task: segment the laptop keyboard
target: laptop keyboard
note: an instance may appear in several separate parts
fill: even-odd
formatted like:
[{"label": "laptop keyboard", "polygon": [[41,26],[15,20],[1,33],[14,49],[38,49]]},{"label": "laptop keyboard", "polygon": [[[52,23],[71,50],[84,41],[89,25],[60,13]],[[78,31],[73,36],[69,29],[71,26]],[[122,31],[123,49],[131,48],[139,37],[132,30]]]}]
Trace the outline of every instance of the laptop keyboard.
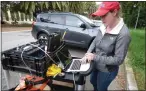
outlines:
[{"label": "laptop keyboard", "polygon": [[79,70],[81,66],[81,62],[78,60],[74,60],[72,64],[72,67],[69,69],[74,70]]}]

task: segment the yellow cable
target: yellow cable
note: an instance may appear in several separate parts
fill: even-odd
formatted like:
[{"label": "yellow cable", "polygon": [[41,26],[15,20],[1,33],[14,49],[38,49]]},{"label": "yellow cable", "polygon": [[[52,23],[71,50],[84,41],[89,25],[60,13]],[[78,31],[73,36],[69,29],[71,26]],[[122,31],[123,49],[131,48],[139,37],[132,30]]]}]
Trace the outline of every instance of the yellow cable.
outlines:
[{"label": "yellow cable", "polygon": [[66,35],[66,31],[65,31],[62,37],[62,41],[63,40],[65,35]]}]

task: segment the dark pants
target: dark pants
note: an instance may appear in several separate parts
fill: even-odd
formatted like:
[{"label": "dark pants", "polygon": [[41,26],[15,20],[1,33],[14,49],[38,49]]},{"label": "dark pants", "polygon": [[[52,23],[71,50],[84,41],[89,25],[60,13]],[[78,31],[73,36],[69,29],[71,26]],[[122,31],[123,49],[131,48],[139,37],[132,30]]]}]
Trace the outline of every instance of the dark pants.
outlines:
[{"label": "dark pants", "polygon": [[90,76],[90,81],[93,86],[95,91],[107,91],[108,87],[110,84],[114,79],[117,75],[118,71],[118,69],[112,72],[103,72],[96,70],[93,71]]}]

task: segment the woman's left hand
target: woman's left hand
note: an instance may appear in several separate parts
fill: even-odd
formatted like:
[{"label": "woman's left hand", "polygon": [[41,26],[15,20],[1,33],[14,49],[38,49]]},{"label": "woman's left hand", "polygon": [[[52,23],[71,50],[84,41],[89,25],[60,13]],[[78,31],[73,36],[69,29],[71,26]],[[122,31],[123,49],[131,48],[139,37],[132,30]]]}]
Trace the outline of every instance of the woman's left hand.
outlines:
[{"label": "woman's left hand", "polygon": [[95,54],[91,53],[86,53],[85,55],[88,62],[91,62],[94,58]]}]

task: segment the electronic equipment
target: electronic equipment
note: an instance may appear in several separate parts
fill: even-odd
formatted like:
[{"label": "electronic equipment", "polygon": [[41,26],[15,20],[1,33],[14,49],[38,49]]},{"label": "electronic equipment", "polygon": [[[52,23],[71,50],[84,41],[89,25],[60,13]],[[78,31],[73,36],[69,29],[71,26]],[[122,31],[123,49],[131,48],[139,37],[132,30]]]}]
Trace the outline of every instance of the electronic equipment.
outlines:
[{"label": "electronic equipment", "polygon": [[44,45],[48,46],[47,47],[47,52],[54,52],[61,44],[61,40],[60,42],[61,38],[61,34],[58,30],[58,32],[54,32],[49,34],[47,34],[47,39],[43,39],[41,38],[38,40],[39,44]]},{"label": "electronic equipment", "polygon": [[[49,59],[47,62],[46,60],[44,52],[40,50],[37,49],[39,48],[34,47],[29,44],[24,44],[26,45],[22,45],[18,47],[16,47],[12,49],[7,50],[3,52],[2,53],[2,61],[3,69],[8,70],[16,71],[21,72],[27,73],[34,74],[38,76],[45,77],[45,73],[49,64],[48,65]],[[38,47],[42,48],[43,50],[44,48],[44,46],[38,44]],[[37,43],[35,41],[34,43],[30,43],[36,45]]]},{"label": "electronic equipment", "polygon": [[[57,63],[58,60],[57,59],[54,52],[56,49],[58,52],[58,48],[59,48],[61,44],[60,43],[60,36],[61,36],[59,32],[55,32],[50,34],[48,40],[42,39],[37,40],[39,41],[33,42],[19,46],[16,47],[2,52],[2,57],[3,55],[2,62],[3,68],[7,70],[17,71],[27,73],[34,74],[38,76],[45,77],[47,69],[52,63]],[[45,49],[46,47],[47,49],[47,50]]]},{"label": "electronic equipment", "polygon": [[53,52],[54,51],[60,46],[61,42],[60,43],[61,37],[61,33],[59,32],[55,32],[50,34],[49,34],[48,38],[47,49],[48,52]]},{"label": "electronic equipment", "polygon": [[[2,63],[3,69],[26,73],[34,74],[34,75],[46,78],[46,74],[48,67],[54,62],[45,54],[47,53],[55,62],[61,60],[65,67],[65,70],[62,71],[65,73],[64,76],[56,76],[55,78],[49,77],[47,78],[52,79],[54,79],[59,81],[70,82],[72,83],[74,81],[75,86],[76,90],[83,90],[84,84],[85,84],[84,77],[85,76],[89,75],[91,73],[93,66],[92,67],[93,63],[94,62],[82,64],[80,61],[82,59],[76,59],[68,60],[66,63],[65,59],[66,60],[63,55],[67,56],[68,57],[67,55],[70,55],[69,51],[68,53],[68,48],[66,47],[62,49],[63,46],[62,45],[60,41],[60,33],[59,33],[55,32],[57,33],[52,33],[48,35],[48,40],[43,39],[39,39],[37,42],[33,42],[10,49],[3,52],[2,53]],[[54,55],[55,53],[56,55],[58,51],[58,57],[55,55],[55,58]],[[59,55],[58,49],[59,51],[61,50],[62,54],[60,53]],[[72,73],[74,72],[79,72],[76,74]],[[42,51],[43,49],[45,51]],[[25,65],[26,63],[27,65],[27,66]],[[47,52],[46,50],[47,47]],[[42,50],[40,50],[41,48]],[[34,45],[36,46],[33,46]],[[78,74],[79,73],[81,74]]]},{"label": "electronic equipment", "polygon": [[82,64],[81,59],[73,59],[71,64],[68,70],[66,71],[69,72],[84,72],[88,71],[88,70],[90,67],[90,63],[83,63]]}]

